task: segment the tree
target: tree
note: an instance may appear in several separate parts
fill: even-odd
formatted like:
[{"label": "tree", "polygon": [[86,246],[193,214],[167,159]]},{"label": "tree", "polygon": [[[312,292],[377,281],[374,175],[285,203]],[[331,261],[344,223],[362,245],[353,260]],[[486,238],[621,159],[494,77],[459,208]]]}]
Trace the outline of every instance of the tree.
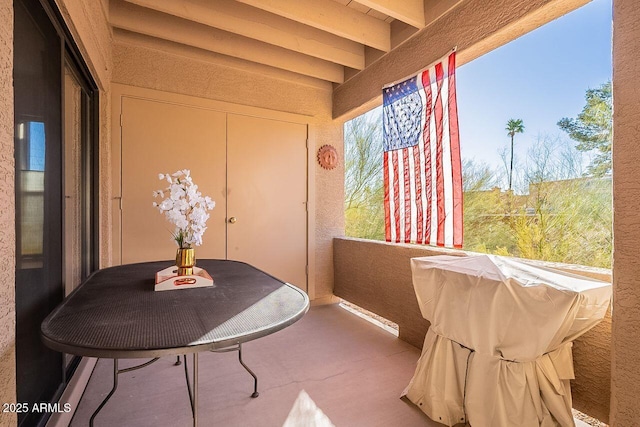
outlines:
[{"label": "tree", "polygon": [[463,162],[462,168],[463,176],[464,206],[464,214],[463,218],[465,234],[464,249],[476,252],[508,255],[514,253],[517,249],[512,233],[507,223],[503,220],[507,208],[505,195],[497,185],[501,174],[484,163],[478,163],[468,159]]},{"label": "tree", "polygon": [[345,138],[345,232],[347,236],[379,240],[384,240],[384,210],[383,206],[384,194],[382,171],[383,163],[381,122],[378,109],[372,112],[358,117],[346,123],[344,128]]},{"label": "tree", "polygon": [[612,89],[610,81],[595,89],[588,89],[585,96],[586,104],[580,114],[575,119],[563,118],[557,124],[563,131],[567,132],[570,138],[578,142],[576,148],[582,152],[596,151],[596,156],[586,170],[588,174],[597,177],[601,177],[610,173],[612,165],[611,160],[612,134]]},{"label": "tree", "polygon": [[610,178],[582,177],[582,154],[568,142],[557,137],[539,136],[537,141],[528,152],[525,176],[530,188],[525,200],[526,208],[521,210],[519,215],[515,215],[510,225],[515,236],[518,256],[526,258],[602,267],[611,267],[612,234],[611,183]]},{"label": "tree", "polygon": [[512,179],[512,190],[518,192],[518,184],[522,185],[523,181],[522,173],[517,173],[522,171],[518,156],[514,152],[512,162],[510,162],[510,155],[511,157],[509,142],[498,150],[498,155],[501,161],[502,166],[502,170],[496,169],[496,173],[497,185],[504,189],[509,187],[510,169],[513,169],[514,173]]},{"label": "tree", "polygon": [[514,150],[514,137],[516,133],[523,133],[524,127],[522,119],[510,119],[507,123],[506,129],[508,132],[508,134],[511,138],[511,157],[509,175],[509,190],[513,189],[512,188],[513,162]]},{"label": "tree", "polygon": [[612,232],[611,178],[582,177],[582,153],[567,139],[546,135],[539,135],[537,140],[529,150],[526,159],[521,165],[521,178],[524,184],[517,194],[490,187],[497,182],[499,175],[497,171],[467,160],[463,164],[465,214],[464,212],[465,238],[464,249],[473,251],[515,256],[525,258],[609,268],[611,264]]},{"label": "tree", "polygon": [[473,160],[469,159],[464,159],[462,166],[462,174],[463,192],[475,192],[491,190],[496,184],[495,172],[485,163],[477,163]]}]

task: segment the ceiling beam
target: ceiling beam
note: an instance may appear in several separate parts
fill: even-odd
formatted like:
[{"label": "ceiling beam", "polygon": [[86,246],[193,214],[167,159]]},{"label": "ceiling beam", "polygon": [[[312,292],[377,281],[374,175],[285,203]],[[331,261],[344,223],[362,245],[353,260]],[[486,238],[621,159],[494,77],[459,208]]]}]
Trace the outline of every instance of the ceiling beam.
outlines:
[{"label": "ceiling beam", "polygon": [[344,82],[344,67],[340,65],[258,41],[152,10],[144,8],[120,1],[110,1],[110,21],[115,28],[119,28],[231,56],[295,72],[301,74],[337,83]]},{"label": "ceiling beam", "polygon": [[255,7],[302,23],[386,52],[390,51],[390,28],[389,24],[332,0],[236,0]]},{"label": "ceiling beam", "polygon": [[125,0],[128,2],[169,14],[250,38],[258,40],[297,52],[305,54],[360,70],[365,66],[364,45],[355,42],[271,13],[231,0],[217,0],[213,3],[209,0]]},{"label": "ceiling beam", "polygon": [[430,0],[428,5],[425,9],[425,26],[428,26],[451,10],[454,7],[461,3],[464,0]]},{"label": "ceiling beam", "polygon": [[332,83],[330,82],[269,66],[229,56],[174,42],[124,30],[115,27],[113,34],[114,44],[127,45],[149,49],[218,66],[226,67],[288,82],[326,90],[332,90]]},{"label": "ceiling beam", "polygon": [[423,28],[425,25],[425,17],[424,0],[405,0],[401,1],[395,0],[356,0],[356,2],[408,24],[419,29]]}]

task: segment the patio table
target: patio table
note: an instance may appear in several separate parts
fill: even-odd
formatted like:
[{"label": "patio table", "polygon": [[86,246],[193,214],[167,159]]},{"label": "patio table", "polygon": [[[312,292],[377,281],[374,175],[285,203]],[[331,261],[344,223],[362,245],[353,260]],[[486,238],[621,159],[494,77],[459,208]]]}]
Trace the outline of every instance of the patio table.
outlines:
[{"label": "patio table", "polygon": [[[193,425],[197,427],[198,352],[238,350],[240,362],[255,379],[253,397],[257,397],[257,378],[242,361],[241,343],[271,334],[296,322],[309,310],[309,300],[304,292],[245,263],[225,260],[198,260],[198,266],[207,270],[214,280],[214,287],[155,292],[155,272],[170,266],[172,262],[151,262],[112,267],[97,271],[63,301],[41,324],[41,333],[44,343],[54,350],[75,355],[114,359],[113,389],[90,418],[90,424],[116,390],[118,374],[147,366],[163,356],[175,355],[183,358],[188,391],[193,415]],[[133,368],[118,369],[118,360],[122,358],[154,358]],[[189,378],[186,354],[193,354],[192,383]]]},{"label": "patio table", "polygon": [[413,284],[423,317],[431,322],[415,374],[403,394],[431,418],[449,426],[467,421],[472,427],[522,427],[573,426],[570,380],[574,378],[571,348],[573,340],[597,324],[604,316],[610,304],[611,284],[503,257],[482,255],[469,257],[439,256],[411,259]]}]

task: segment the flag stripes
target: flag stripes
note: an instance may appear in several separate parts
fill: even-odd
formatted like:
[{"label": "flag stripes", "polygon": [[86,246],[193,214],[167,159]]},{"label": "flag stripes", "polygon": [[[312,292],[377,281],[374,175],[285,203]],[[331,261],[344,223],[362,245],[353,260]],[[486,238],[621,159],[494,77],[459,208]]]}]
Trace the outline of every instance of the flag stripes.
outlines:
[{"label": "flag stripes", "polygon": [[426,244],[462,248],[463,228],[462,219],[462,180],[455,84],[455,51],[414,77],[383,89],[384,149],[383,167],[384,181],[385,236],[387,241]]}]

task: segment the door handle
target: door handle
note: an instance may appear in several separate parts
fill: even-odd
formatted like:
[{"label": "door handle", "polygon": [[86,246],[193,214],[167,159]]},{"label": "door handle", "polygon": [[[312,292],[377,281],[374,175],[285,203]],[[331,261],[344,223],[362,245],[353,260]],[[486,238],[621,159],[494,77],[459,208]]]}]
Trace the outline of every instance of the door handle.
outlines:
[{"label": "door handle", "polygon": [[234,224],[237,222],[237,218],[235,217],[230,217],[228,221],[229,223]]}]

